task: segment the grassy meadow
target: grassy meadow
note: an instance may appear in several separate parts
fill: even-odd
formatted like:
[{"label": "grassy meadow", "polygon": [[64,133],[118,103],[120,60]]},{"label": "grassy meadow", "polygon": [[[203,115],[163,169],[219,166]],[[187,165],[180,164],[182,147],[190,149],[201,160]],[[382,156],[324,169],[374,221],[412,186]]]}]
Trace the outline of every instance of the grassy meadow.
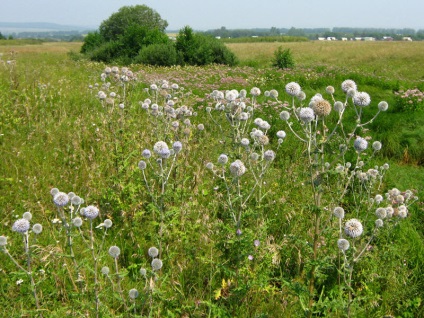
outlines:
[{"label": "grassy meadow", "polygon": [[[320,42],[276,43],[227,43],[240,59],[240,66],[175,67],[163,68],[129,64],[128,69],[88,61],[78,54],[81,43],[54,43],[28,44],[0,41],[0,289],[1,317],[424,317],[424,222],[423,209],[424,187],[424,104],[418,96],[402,97],[409,88],[424,91],[424,42]],[[291,49],[297,67],[280,71],[270,67],[274,51],[280,46]],[[370,106],[354,104],[341,85],[347,79],[355,81],[358,91],[371,95]],[[326,110],[324,114],[304,120],[311,97]],[[305,99],[290,95],[301,88]],[[322,104],[317,92],[328,102]]]}]

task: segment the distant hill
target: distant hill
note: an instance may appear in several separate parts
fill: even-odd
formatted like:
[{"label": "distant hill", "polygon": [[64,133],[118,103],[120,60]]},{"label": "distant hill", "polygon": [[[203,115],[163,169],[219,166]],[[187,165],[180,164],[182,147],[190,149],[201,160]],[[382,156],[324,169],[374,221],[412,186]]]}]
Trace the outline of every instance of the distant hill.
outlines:
[{"label": "distant hill", "polygon": [[96,30],[98,27],[90,26],[60,25],[60,24],[41,22],[30,22],[26,23],[8,22],[0,22],[0,30],[3,34],[7,34],[25,32],[47,32],[70,31],[77,31],[81,32],[91,30]]}]

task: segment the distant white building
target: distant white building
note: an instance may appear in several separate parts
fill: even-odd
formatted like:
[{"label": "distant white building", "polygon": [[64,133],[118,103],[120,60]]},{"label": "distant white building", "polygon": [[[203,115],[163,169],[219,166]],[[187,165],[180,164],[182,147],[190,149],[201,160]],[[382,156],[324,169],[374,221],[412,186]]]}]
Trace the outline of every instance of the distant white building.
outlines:
[{"label": "distant white building", "polygon": [[327,37],[326,39],[329,41],[335,41],[338,40],[334,37]]},{"label": "distant white building", "polygon": [[342,37],[341,40],[344,41],[348,41],[348,38],[344,37]]},{"label": "distant white building", "polygon": [[412,38],[410,37],[403,37],[402,40],[405,41],[412,41]]},{"label": "distant white building", "polygon": [[354,40],[357,41],[362,41],[362,37],[355,37]]},{"label": "distant white building", "polygon": [[324,41],[326,39],[323,37],[318,37],[319,42],[320,41]]},{"label": "distant white building", "polygon": [[364,41],[374,41],[377,40],[373,37],[364,37]]}]

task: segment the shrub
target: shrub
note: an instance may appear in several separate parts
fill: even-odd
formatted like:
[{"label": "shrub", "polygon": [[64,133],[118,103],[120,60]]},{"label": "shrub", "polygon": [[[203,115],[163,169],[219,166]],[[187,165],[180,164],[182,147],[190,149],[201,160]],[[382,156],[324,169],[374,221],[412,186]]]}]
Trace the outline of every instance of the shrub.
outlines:
[{"label": "shrub", "polygon": [[139,54],[136,59],[136,62],[146,64],[158,66],[171,66],[177,64],[177,52],[174,45],[171,43],[163,43],[161,44],[153,44],[142,48]]},{"label": "shrub", "polygon": [[90,59],[95,61],[102,62],[110,62],[110,61],[118,59],[120,55],[120,52],[122,48],[120,43],[118,42],[105,42],[99,47],[90,52]]},{"label": "shrub", "polygon": [[94,50],[99,47],[105,42],[103,38],[100,34],[100,33],[96,31],[97,32],[92,32],[88,33],[86,37],[84,38],[84,42],[81,48],[81,53],[87,53]]},{"label": "shrub", "polygon": [[281,69],[288,68],[293,68],[295,65],[291,50],[289,49],[285,49],[283,50],[281,46],[274,52],[273,66]]},{"label": "shrub", "polygon": [[222,64],[233,65],[237,64],[237,60],[234,54],[222,43],[213,37],[201,34],[195,34],[190,27],[187,26],[180,31],[176,41],[176,48],[180,58],[179,64],[197,65]]}]

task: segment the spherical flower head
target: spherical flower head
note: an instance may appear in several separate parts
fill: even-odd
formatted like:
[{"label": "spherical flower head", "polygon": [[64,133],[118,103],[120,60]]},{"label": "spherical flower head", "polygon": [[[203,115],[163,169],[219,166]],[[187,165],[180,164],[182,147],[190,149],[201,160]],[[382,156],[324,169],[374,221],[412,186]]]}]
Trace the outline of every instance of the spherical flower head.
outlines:
[{"label": "spherical flower head", "polygon": [[92,220],[96,218],[99,214],[99,209],[96,207],[92,205],[85,207],[85,209],[84,216],[88,219]]},{"label": "spherical flower head", "polygon": [[345,239],[341,238],[342,239],[338,239],[337,244],[339,249],[344,252],[345,251],[349,249],[350,245],[349,241]]},{"label": "spherical flower head", "polygon": [[375,222],[375,226],[378,228],[383,227],[384,223],[382,219],[377,219]]},{"label": "spherical flower head", "polygon": [[140,162],[139,160],[138,167],[141,171],[142,170],[146,169],[147,165],[145,161],[141,160]]},{"label": "spherical flower head", "polygon": [[386,218],[387,214],[387,212],[385,208],[379,207],[381,208],[377,208],[375,213],[378,218],[382,219]]},{"label": "spherical flower head", "polygon": [[258,126],[259,126],[259,128],[263,130],[267,130],[270,129],[271,126],[270,125],[267,121],[263,121],[261,122],[260,122]]},{"label": "spherical flower head", "polygon": [[142,152],[142,156],[147,159],[149,159],[151,156],[151,151],[148,149],[144,149]]},{"label": "spherical flower head", "polygon": [[230,167],[230,171],[233,176],[235,177],[239,177],[243,175],[246,171],[246,167],[244,166],[243,162],[237,159],[235,162],[231,163]]},{"label": "spherical flower head", "polygon": [[360,221],[356,219],[349,219],[345,224],[344,231],[345,229],[345,234],[350,237],[353,238],[359,237],[363,232],[363,227]]},{"label": "spherical flower head", "polygon": [[290,117],[290,113],[287,111],[282,111],[280,114],[280,119],[285,120],[283,121],[288,121]]},{"label": "spherical flower head", "polygon": [[120,255],[120,248],[116,246],[112,246],[110,247],[108,252],[111,257],[116,258]]},{"label": "spherical flower head", "polygon": [[110,271],[109,267],[105,266],[101,268],[101,273],[104,275],[108,275]]},{"label": "spherical flower head", "polygon": [[37,223],[38,224],[34,224],[32,228],[32,230],[35,234],[39,234],[41,233],[43,228],[41,224]]},{"label": "spherical flower head", "polygon": [[333,211],[333,214],[336,218],[343,219],[345,215],[345,212],[343,208],[341,207],[335,207]]},{"label": "spherical flower head", "polygon": [[358,136],[354,142],[354,147],[357,152],[362,152],[367,149],[368,145],[368,142],[363,138],[359,137]]},{"label": "spherical flower head", "polygon": [[317,116],[324,117],[329,115],[331,111],[332,108],[330,103],[326,100],[322,99],[323,100],[318,101],[313,104],[313,108],[314,112]]},{"label": "spherical flower head", "polygon": [[290,95],[293,96],[298,96],[301,91],[301,88],[299,84],[295,82],[289,82],[285,87],[286,92]]},{"label": "spherical flower head", "polygon": [[326,88],[326,92],[329,94],[334,94],[335,90],[336,89],[332,86],[327,86]]},{"label": "spherical flower head", "polygon": [[141,274],[139,275],[146,276],[147,272],[145,268],[140,268],[139,273]]},{"label": "spherical flower head", "polygon": [[180,152],[181,152],[182,148],[183,147],[181,142],[179,141],[175,141],[173,144],[173,149],[176,155],[177,154]]},{"label": "spherical flower head", "polygon": [[150,87],[150,89],[156,91],[158,88],[156,84],[151,84]]},{"label": "spherical flower head", "polygon": [[230,102],[232,102],[236,100],[237,96],[234,92],[230,91],[227,91],[225,95],[225,99]]},{"label": "spherical flower head", "polygon": [[241,89],[239,93],[239,97],[241,98],[245,98],[247,95],[247,91],[245,89]]},{"label": "spherical flower head", "polygon": [[364,92],[356,92],[354,96],[353,97],[353,101],[355,105],[363,107],[367,106],[371,103],[371,99],[368,93]]},{"label": "spherical flower head", "polygon": [[163,264],[161,260],[157,258],[155,258],[151,263],[151,264],[153,271],[157,271],[161,269],[163,265]]},{"label": "spherical flower head", "polygon": [[254,240],[254,246],[257,247],[260,245],[260,241],[258,240]]},{"label": "spherical flower head", "polygon": [[218,163],[222,165],[225,165],[228,161],[228,156],[224,154],[221,154],[218,159]]},{"label": "spherical flower head", "polygon": [[374,201],[378,204],[382,202],[383,200],[383,196],[379,194],[377,194],[374,199]]},{"label": "spherical flower head", "polygon": [[334,110],[339,113],[343,111],[344,109],[345,108],[343,103],[339,101],[336,101],[333,107],[334,107]]},{"label": "spherical flower head", "polygon": [[343,81],[341,85],[342,91],[346,93],[351,89],[356,91],[357,90],[357,86],[355,82],[352,80],[348,80],[350,79]]},{"label": "spherical flower head", "polygon": [[275,152],[271,150],[268,150],[264,152],[264,159],[267,161],[273,161],[275,158]]},{"label": "spherical flower head", "polygon": [[2,235],[0,237],[0,247],[8,245],[7,244],[7,237],[6,237]]},{"label": "spherical flower head", "polygon": [[274,89],[271,89],[269,93],[271,98],[277,99],[279,95],[278,91]]},{"label": "spherical flower head", "polygon": [[317,102],[324,100],[324,99],[320,93],[316,93],[311,99],[311,101],[312,105]]},{"label": "spherical flower head", "polygon": [[260,135],[262,136],[257,137],[256,142],[257,140],[258,144],[263,145],[267,145],[269,144],[269,140],[268,136],[264,135]]},{"label": "spherical flower head", "polygon": [[54,197],[58,192],[60,192],[58,188],[53,188],[50,190],[50,194]]},{"label": "spherical flower head", "polygon": [[286,132],[281,130],[277,132],[276,135],[278,138],[284,139],[286,136]]},{"label": "spherical flower head", "polygon": [[168,145],[163,141],[160,141],[156,142],[153,148],[153,150],[156,154],[160,155],[165,150],[169,150]]},{"label": "spherical flower head", "polygon": [[374,143],[373,141],[372,147],[374,151],[378,151],[381,150],[382,146],[381,142],[379,141],[375,141]]},{"label": "spherical flower head", "polygon": [[299,117],[303,123],[308,123],[314,120],[315,116],[314,114],[314,110],[312,108],[306,107],[304,108],[300,108],[299,113]]},{"label": "spherical flower head", "polygon": [[113,222],[109,219],[105,219],[103,223],[105,228],[111,228],[113,224]]},{"label": "spherical flower head", "polygon": [[389,218],[393,217],[394,214],[394,210],[392,206],[390,206],[386,207],[386,209],[387,217]]},{"label": "spherical flower head", "polygon": [[378,108],[379,110],[385,112],[383,111],[387,111],[388,107],[388,103],[386,101],[382,101],[378,104]]},{"label": "spherical flower head", "polygon": [[159,250],[155,247],[150,247],[148,251],[148,255],[153,258],[157,257],[159,253]]},{"label": "spherical flower head", "polygon": [[22,218],[23,219],[17,219],[19,220],[15,221],[12,227],[12,231],[14,231],[20,233],[25,233],[29,230],[30,226],[30,222],[26,219]]},{"label": "spherical flower head", "polygon": [[250,158],[252,161],[256,161],[259,160],[259,156],[260,157],[258,153],[251,153]]},{"label": "spherical flower head", "polygon": [[213,163],[211,162],[209,162],[205,165],[207,169],[212,170],[214,167]]},{"label": "spherical flower head", "polygon": [[265,97],[270,97],[270,92],[269,91],[265,91],[264,94]]},{"label": "spherical flower head", "polygon": [[55,194],[53,198],[53,201],[56,206],[61,207],[66,206],[69,202],[69,197],[66,193],[62,192],[59,192]]},{"label": "spherical flower head", "polygon": [[248,147],[250,143],[249,139],[247,138],[242,138],[240,142],[243,147]]},{"label": "spherical flower head", "polygon": [[136,299],[139,295],[139,293],[137,289],[133,288],[129,290],[129,298],[132,299]]},{"label": "spherical flower head", "polygon": [[77,217],[72,220],[72,224],[76,227],[81,227],[83,222],[81,218],[79,217]]},{"label": "spherical flower head", "polygon": [[203,131],[205,128],[203,124],[199,124],[198,123],[197,128],[199,131]]},{"label": "spherical flower head", "polygon": [[29,220],[27,221],[31,221],[32,217],[32,216],[31,212],[26,212],[23,214],[23,218]]},{"label": "spherical flower head", "polygon": [[253,87],[250,92],[251,95],[255,97],[259,96],[261,94],[261,90],[259,88],[255,87]]}]

